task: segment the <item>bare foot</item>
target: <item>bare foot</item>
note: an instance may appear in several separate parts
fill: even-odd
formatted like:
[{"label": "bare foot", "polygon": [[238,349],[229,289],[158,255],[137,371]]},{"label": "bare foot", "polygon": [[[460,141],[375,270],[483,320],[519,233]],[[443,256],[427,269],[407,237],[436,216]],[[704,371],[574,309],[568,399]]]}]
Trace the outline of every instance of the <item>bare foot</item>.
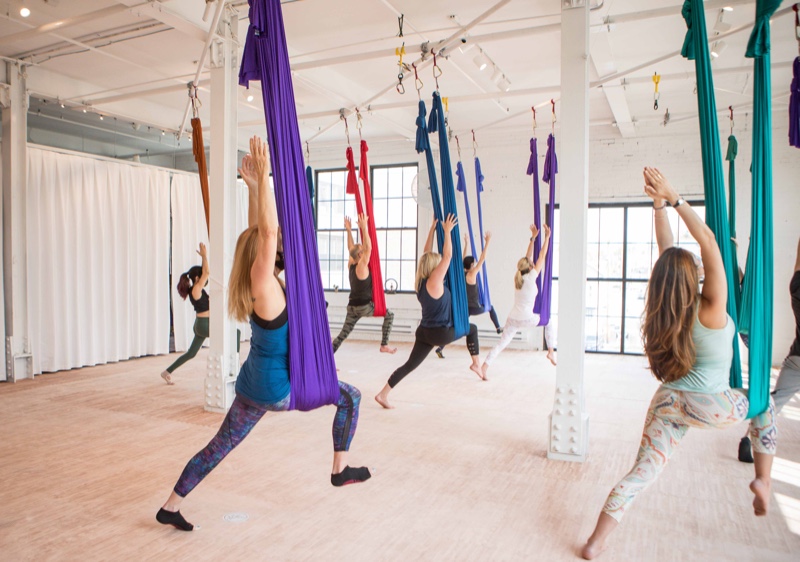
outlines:
[{"label": "bare foot", "polygon": [[470,370],[471,370],[477,374],[482,380],[486,380],[483,374],[482,370],[479,365],[473,363],[473,364],[470,365]]},{"label": "bare foot", "polygon": [[161,374],[161,376],[165,381],[168,385],[173,385],[175,384],[169,372],[165,370]]},{"label": "bare foot", "polygon": [[488,378],[487,374],[489,366],[488,364],[484,362],[481,368],[481,372],[483,380],[488,380]]},{"label": "bare foot", "polygon": [[375,400],[385,409],[394,409],[394,406],[390,405],[388,401],[387,397],[379,393],[379,394],[375,396]]},{"label": "bare foot", "polygon": [[581,555],[584,559],[589,560],[595,559],[607,549],[606,543],[599,544],[588,542],[581,551]]},{"label": "bare foot", "polygon": [[555,356],[552,350],[548,350],[546,357],[551,362],[553,366],[556,366],[557,364]]},{"label": "bare foot", "polygon": [[380,352],[383,353],[387,353],[392,354],[396,353],[397,349],[398,348],[391,348],[387,345],[381,345],[380,348]]},{"label": "bare foot", "polygon": [[756,516],[764,516],[767,514],[770,500],[770,484],[765,482],[758,478],[756,478],[751,482],[749,487],[755,496],[753,502],[754,512]]}]

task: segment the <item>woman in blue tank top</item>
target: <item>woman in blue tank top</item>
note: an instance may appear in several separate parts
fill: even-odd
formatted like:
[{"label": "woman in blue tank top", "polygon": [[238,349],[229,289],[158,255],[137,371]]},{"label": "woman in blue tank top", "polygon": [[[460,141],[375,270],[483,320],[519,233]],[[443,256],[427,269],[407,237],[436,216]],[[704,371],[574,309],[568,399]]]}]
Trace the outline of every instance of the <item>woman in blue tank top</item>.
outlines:
[{"label": "woman in blue tank top", "polygon": [[[237,379],[235,399],[215,437],[188,462],[167,501],[156,516],[158,521],[185,531],[193,531],[193,525],[185,520],[179,511],[183,498],[197,486],[246,436],[267,411],[283,411],[289,408],[291,387],[290,383],[288,337],[288,318],[283,287],[276,274],[279,232],[275,198],[268,182],[269,169],[266,144],[256,136],[251,141],[251,155],[245,157],[240,172],[251,191],[250,201],[257,200],[257,212],[250,206],[249,227],[238,239],[229,284],[229,314],[241,322],[249,318],[253,330],[250,352]],[[353,468],[346,465],[346,456],[357,426],[360,394],[356,388],[339,381],[340,394],[333,426],[334,451],[331,484],[337,487],[370,479],[368,468]]]},{"label": "woman in blue tank top", "polygon": [[[457,222],[455,215],[448,215],[443,223],[444,237],[443,251],[441,255],[431,251],[436,224],[434,220],[428,235],[423,255],[419,261],[416,277],[417,296],[422,308],[422,318],[415,335],[416,339],[408,360],[393,373],[386,384],[375,399],[383,408],[389,409],[393,408],[388,401],[388,396],[392,389],[407,375],[418,367],[436,346],[444,346],[456,340],[453,326],[451,294],[444,281],[452,255],[452,246],[451,233]],[[467,336],[467,347],[472,359],[470,369],[483,379],[479,359],[479,344],[476,324],[470,324]]]},{"label": "woman in blue tank top", "polygon": [[[714,234],[657,169],[644,168],[645,193],[654,200],[655,224],[660,256],[654,266],[648,286],[642,329],[645,354],[655,377],[663,383],[654,396],[650,405],[636,462],[630,472],[612,489],[601,512],[594,532],[582,550],[584,559],[593,559],[605,550],[607,537],[618,525],[638,494],[655,481],[689,428],[724,428],[744,420],[749,406],[746,393],[739,389],[731,389],[728,381],[733,352],[735,325],[727,313],[727,280],[721,255]],[[755,478],[749,486],[754,495],[753,505],[755,516],[766,516],[770,500],[771,468],[776,448],[776,431],[773,401],[767,410],[749,421],[755,459]],[[672,246],[672,234],[666,214],[667,202],[672,205],[700,246],[705,275],[702,291],[698,290],[700,268],[690,252]]]}]

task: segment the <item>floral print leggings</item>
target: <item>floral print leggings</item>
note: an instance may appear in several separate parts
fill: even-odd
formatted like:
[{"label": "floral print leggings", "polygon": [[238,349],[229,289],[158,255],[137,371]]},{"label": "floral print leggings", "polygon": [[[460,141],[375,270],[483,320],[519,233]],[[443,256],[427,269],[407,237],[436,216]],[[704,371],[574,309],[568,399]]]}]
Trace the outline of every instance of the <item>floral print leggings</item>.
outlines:
[{"label": "floral print leggings", "polygon": [[[646,419],[642,439],[636,461],[630,472],[613,488],[606,501],[603,511],[619,522],[638,494],[655,481],[689,428],[725,428],[743,421],[747,414],[749,403],[746,395],[741,389],[730,389],[718,394],[693,393],[662,387],[653,396]],[[750,436],[755,453],[775,454],[776,448],[777,428],[775,423],[774,404],[771,397],[768,410],[750,420]]]}]

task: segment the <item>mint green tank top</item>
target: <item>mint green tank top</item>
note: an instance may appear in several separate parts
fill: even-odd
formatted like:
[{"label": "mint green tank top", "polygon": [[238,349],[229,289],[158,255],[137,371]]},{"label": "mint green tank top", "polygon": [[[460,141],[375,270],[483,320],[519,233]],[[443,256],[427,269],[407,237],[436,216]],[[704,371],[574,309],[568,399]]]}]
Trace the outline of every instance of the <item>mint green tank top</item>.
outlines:
[{"label": "mint green tank top", "polygon": [[676,381],[661,385],[664,387],[682,391],[710,394],[720,393],[730,389],[729,376],[733,355],[733,341],[735,334],[735,325],[731,316],[727,315],[727,325],[721,329],[710,329],[700,324],[699,317],[695,319],[692,331],[696,350],[696,360],[688,374]]}]

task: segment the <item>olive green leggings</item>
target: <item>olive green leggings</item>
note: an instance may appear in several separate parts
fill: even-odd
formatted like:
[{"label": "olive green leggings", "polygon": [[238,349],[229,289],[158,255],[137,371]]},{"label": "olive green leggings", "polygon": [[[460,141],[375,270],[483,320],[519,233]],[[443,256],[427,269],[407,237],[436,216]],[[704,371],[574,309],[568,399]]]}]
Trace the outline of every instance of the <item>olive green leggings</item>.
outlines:
[{"label": "olive green leggings", "polygon": [[209,317],[197,317],[194,326],[194,338],[188,350],[182,355],[171,365],[165,371],[172,373],[181,366],[196,356],[205,341],[209,336]]}]

